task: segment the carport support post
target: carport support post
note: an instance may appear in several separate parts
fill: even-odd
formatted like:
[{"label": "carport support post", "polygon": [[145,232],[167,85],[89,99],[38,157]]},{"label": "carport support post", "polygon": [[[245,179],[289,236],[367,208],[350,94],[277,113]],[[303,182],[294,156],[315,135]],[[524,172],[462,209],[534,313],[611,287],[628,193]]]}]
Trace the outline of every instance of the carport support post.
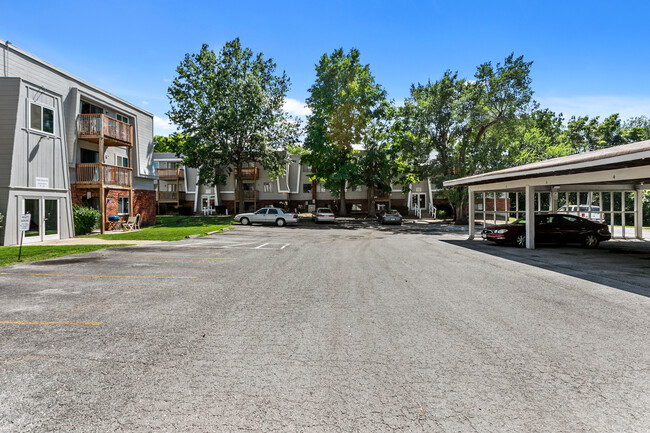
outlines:
[{"label": "carport support post", "polygon": [[635,228],[635,235],[637,239],[643,239],[643,190],[638,188],[637,188],[635,192],[634,198],[635,198],[634,202],[635,212],[634,214],[635,218],[634,222]]},{"label": "carport support post", "polygon": [[535,244],[534,240],[535,238],[535,209],[534,205],[535,195],[535,191],[534,187],[530,185],[525,185],[525,208],[526,230],[526,249],[535,249]]},{"label": "carport support post", "polygon": [[474,239],[475,233],[475,196],[473,188],[470,185],[468,188],[468,193],[469,201],[468,205],[469,209],[469,240]]}]

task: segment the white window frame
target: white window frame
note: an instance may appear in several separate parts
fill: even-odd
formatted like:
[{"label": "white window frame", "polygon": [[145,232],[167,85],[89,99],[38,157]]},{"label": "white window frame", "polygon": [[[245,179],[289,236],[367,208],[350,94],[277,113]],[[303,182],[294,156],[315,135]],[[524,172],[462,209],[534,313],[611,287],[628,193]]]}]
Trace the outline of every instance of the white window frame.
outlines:
[{"label": "white window frame", "polygon": [[273,182],[264,182],[263,185],[263,192],[268,193],[273,193]]},{"label": "white window frame", "polygon": [[[118,215],[129,215],[129,198],[127,197],[118,197]],[[120,210],[124,210],[120,208],[122,208],[122,203],[126,202],[126,212],[120,212]]]},{"label": "white window frame", "polygon": [[123,115],[119,113],[116,113],[116,120],[129,124],[130,124],[129,118],[128,117]]},{"label": "white window frame", "polygon": [[[128,168],[129,166],[129,158],[125,156],[119,155],[115,155],[115,165],[118,166]],[[125,166],[123,165],[123,161],[125,160],[127,161],[127,165]],[[122,160],[122,164],[120,164],[120,159]]]},{"label": "white window frame", "polygon": [[[36,131],[40,133],[45,134],[52,136],[56,135],[56,108],[31,100],[29,100],[28,109],[28,128],[33,131]],[[53,119],[52,128],[52,132],[45,131],[41,128],[43,128],[43,109],[47,109],[52,111],[52,121]],[[35,105],[41,108],[41,116],[40,129],[32,128],[32,113],[31,106]]]}]

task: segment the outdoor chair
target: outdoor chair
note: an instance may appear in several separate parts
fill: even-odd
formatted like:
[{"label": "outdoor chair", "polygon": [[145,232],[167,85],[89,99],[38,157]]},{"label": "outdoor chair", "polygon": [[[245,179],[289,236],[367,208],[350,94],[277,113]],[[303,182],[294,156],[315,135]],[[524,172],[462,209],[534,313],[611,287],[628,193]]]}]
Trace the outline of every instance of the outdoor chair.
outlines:
[{"label": "outdoor chair", "polygon": [[122,224],[123,230],[126,231],[131,231],[136,229],[140,229],[140,214],[138,214],[134,217],[129,217],[127,221]]}]

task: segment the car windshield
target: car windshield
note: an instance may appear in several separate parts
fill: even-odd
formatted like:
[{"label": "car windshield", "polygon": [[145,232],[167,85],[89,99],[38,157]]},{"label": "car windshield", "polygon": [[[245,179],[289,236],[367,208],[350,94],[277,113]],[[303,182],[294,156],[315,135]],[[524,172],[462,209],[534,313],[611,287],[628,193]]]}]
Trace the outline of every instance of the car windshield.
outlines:
[{"label": "car windshield", "polygon": [[396,210],[389,210],[385,212],[387,216],[388,215],[399,215],[399,212]]}]

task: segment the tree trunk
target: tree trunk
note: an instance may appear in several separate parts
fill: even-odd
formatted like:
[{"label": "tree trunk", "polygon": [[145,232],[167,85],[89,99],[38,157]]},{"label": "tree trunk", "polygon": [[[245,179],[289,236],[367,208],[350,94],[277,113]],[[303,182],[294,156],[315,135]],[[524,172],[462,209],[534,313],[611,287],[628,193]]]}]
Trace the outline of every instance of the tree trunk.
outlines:
[{"label": "tree trunk", "polygon": [[243,176],[242,169],[242,164],[241,162],[237,164],[237,174],[236,179],[238,195],[238,212],[235,209],[235,213],[244,213],[245,204],[244,206],[244,189],[242,180]]},{"label": "tree trunk", "polygon": [[371,185],[369,189],[368,208],[368,216],[372,218],[376,216],[375,192],[375,186]]},{"label": "tree trunk", "polygon": [[346,190],[346,181],[342,179],[340,186],[340,205],[339,214],[344,217],[348,216],[347,212],[345,196]]}]

